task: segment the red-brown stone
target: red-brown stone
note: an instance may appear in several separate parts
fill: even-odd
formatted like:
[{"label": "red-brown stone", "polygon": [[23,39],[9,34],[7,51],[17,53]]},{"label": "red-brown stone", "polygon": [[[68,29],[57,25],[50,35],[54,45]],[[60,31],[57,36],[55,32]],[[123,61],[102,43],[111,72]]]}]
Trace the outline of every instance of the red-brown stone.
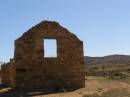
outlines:
[{"label": "red-brown stone", "polygon": [[[55,87],[68,89],[69,88],[80,88],[85,86],[85,80],[84,65],[83,46],[83,42],[78,39],[74,34],[70,32],[66,29],[61,26],[56,22],[52,21],[43,21],[26,32],[19,38],[15,41],[15,45],[14,60],[13,58],[14,63],[10,65],[16,68],[13,68],[13,73],[10,74],[10,76],[13,76],[13,81],[10,81],[6,84],[11,84],[16,88],[40,88],[38,87],[47,88],[55,88]],[[44,49],[43,40],[45,39],[56,39],[57,43],[57,57],[55,58],[44,58]],[[3,75],[3,79],[5,79],[4,77],[8,73],[4,73]],[[3,69],[6,68],[6,66],[3,66]],[[6,72],[8,71],[10,70],[6,70]],[[52,49],[54,48],[49,48]]]}]

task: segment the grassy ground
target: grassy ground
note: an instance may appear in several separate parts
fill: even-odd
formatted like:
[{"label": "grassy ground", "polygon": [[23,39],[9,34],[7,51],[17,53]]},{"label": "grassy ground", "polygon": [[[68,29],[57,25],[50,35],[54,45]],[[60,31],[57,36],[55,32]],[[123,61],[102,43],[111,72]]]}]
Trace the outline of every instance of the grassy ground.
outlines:
[{"label": "grassy ground", "polygon": [[[31,93],[35,95],[29,95],[29,94],[25,96],[21,93],[21,95],[17,95],[16,97],[31,97],[29,96],[36,97],[130,97],[130,78],[118,79],[112,79],[100,77],[90,76],[86,78],[85,88],[80,89],[72,92],[61,93],[53,94],[44,95],[40,94],[37,92]],[[0,91],[0,92],[2,95],[2,92],[6,91],[10,88],[2,88]],[[11,97],[15,97],[14,95]],[[3,97],[7,97],[5,96],[3,96]],[[7,96],[9,97],[10,97],[12,96]],[[0,95],[1,97],[2,97],[2,96]]]},{"label": "grassy ground", "polygon": [[[120,79],[116,80],[118,79],[111,79],[100,77],[88,77],[88,80],[86,80],[86,86],[85,88],[80,90],[84,96],[85,97],[86,94],[86,97],[130,97],[130,82],[129,84],[130,78]],[[88,95],[90,96],[87,96]]]}]

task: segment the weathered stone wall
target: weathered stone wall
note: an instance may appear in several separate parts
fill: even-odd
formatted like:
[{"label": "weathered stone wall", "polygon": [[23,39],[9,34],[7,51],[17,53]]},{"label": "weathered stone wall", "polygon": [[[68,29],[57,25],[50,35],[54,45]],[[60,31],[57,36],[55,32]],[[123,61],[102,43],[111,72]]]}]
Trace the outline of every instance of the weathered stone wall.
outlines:
[{"label": "weathered stone wall", "polygon": [[[39,87],[46,88],[67,88],[65,89],[74,88],[79,88],[84,87],[85,83],[84,61],[83,52],[83,42],[78,39],[75,35],[71,33],[66,29],[62,27],[57,23],[56,22],[44,21],[32,28],[28,31],[23,34],[20,38],[15,41],[15,51],[14,56],[16,72],[15,80],[16,88],[41,88]],[[57,57],[55,58],[44,58],[44,49],[43,40],[45,39],[56,39],[57,43]]]},{"label": "weathered stone wall", "polygon": [[12,62],[8,62],[10,63],[4,64],[1,66],[1,76],[2,80],[1,80],[3,85],[12,86],[10,87],[15,87],[15,66]]}]

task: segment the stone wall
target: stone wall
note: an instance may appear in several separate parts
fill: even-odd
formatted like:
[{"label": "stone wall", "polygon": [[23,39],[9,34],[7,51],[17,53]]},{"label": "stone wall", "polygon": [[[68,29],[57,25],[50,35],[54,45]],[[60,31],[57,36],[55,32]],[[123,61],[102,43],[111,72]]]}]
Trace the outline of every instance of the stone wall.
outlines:
[{"label": "stone wall", "polygon": [[8,62],[10,63],[4,64],[1,66],[1,76],[2,80],[1,80],[3,85],[6,85],[11,87],[15,87],[15,66],[12,62]]},{"label": "stone wall", "polygon": [[[83,52],[83,42],[78,39],[74,34],[70,32],[66,29],[59,25],[58,23],[49,21],[44,21],[37,25],[32,28],[26,32],[19,38],[15,41],[15,49],[14,56],[16,72],[15,80],[16,88],[41,88],[39,87],[46,88],[52,88],[57,89],[64,88],[68,89],[73,88],[79,88],[84,87],[85,83],[84,61]],[[57,57],[55,58],[44,58],[44,39],[56,39],[57,43]],[[54,48],[49,48],[52,49]]]}]

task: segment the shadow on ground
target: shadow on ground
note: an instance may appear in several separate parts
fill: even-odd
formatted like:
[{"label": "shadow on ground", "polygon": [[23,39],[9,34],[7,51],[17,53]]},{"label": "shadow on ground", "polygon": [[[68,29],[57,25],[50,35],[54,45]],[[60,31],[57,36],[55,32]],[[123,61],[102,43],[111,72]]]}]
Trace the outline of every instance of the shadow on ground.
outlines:
[{"label": "shadow on ground", "polygon": [[[57,90],[59,89],[28,89],[30,90],[22,89],[12,89],[6,86],[2,85],[0,85],[0,97],[27,97],[38,96],[50,94],[61,93],[66,92],[68,92],[63,89]],[[70,89],[72,90],[68,90],[71,92],[77,90],[75,89]]]}]

